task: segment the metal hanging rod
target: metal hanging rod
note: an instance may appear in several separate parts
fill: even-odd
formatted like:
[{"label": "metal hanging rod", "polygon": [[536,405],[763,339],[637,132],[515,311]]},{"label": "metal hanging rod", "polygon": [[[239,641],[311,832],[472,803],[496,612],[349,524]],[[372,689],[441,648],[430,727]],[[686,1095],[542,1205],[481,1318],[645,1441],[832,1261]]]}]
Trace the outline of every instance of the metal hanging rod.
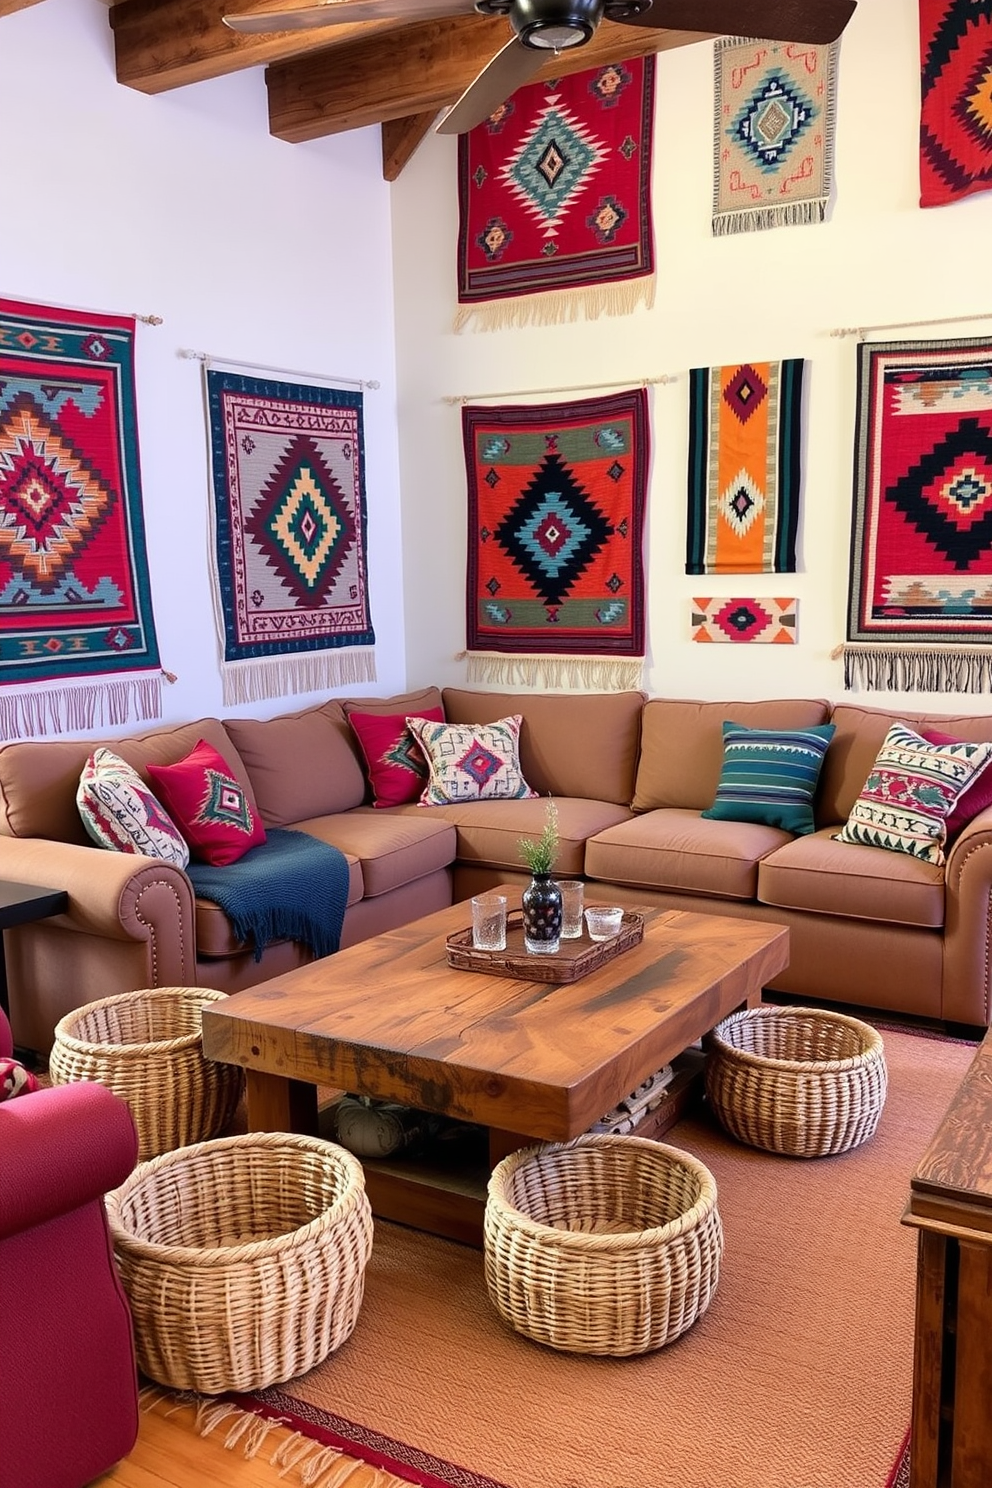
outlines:
[{"label": "metal hanging rod", "polygon": [[361,389],[378,390],[382,384],[376,379],[361,379],[325,373],[309,373],[298,370],[245,362],[188,348],[179,348],[177,353],[181,358],[197,360],[204,362],[217,362],[225,366],[239,368],[257,373],[262,372],[290,378],[349,385]]},{"label": "metal hanging rod", "polygon": [[592,391],[628,386],[632,384],[639,386],[656,385],[664,385],[678,381],[676,375],[662,374],[661,375],[630,379],[619,379],[601,383],[545,388],[514,390],[503,392],[477,393],[465,395],[444,395],[443,401],[450,405],[457,405],[473,402],[510,397],[541,396],[564,393]]}]

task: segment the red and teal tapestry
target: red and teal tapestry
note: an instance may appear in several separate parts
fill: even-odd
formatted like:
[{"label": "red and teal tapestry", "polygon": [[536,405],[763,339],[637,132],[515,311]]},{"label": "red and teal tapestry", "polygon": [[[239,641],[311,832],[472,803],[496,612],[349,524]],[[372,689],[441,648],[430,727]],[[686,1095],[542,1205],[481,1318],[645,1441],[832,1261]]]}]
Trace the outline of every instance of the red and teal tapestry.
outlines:
[{"label": "red and teal tapestry", "polygon": [[462,409],[468,488],[467,642],[470,680],[608,689],[640,686],[645,650],[642,545],[649,453],[646,390],[640,389],[558,405]]},{"label": "red and teal tapestry", "polygon": [[161,713],[161,675],[150,597],[141,494],[133,361],[135,323],[133,318],[92,314],[0,300],[0,666],[0,738],[78,731],[97,726],[158,718]]},{"label": "red and teal tapestry", "polygon": [[484,329],[626,313],[653,300],[654,266],[651,202],[651,155],[654,100],[654,56],[649,56],[522,87],[484,123],[458,137],[458,185],[459,205],[457,330],[471,322]]},{"label": "red and teal tapestry", "polygon": [[213,575],[221,637],[223,696],[227,705],[375,680],[374,640],[368,595],[362,394],[318,385],[274,381],[213,368],[205,368],[212,479],[215,559]]},{"label": "red and teal tapestry", "polygon": [[846,685],[901,691],[990,691],[992,672],[992,342],[969,340],[868,343],[858,346],[858,389],[848,644],[843,647]]},{"label": "red and teal tapestry", "polygon": [[992,188],[992,4],[987,0],[919,0],[921,81],[920,175],[921,207],[941,205]]}]

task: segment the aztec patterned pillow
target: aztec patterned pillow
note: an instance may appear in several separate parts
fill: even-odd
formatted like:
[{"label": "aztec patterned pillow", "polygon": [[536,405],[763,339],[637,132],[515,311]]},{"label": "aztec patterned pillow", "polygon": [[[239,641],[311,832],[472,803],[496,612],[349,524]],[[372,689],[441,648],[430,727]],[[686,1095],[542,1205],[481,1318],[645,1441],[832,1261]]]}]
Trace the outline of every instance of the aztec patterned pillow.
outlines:
[{"label": "aztec patterned pillow", "polygon": [[750,727],[723,721],[724,760],[714,803],[700,814],[706,818],[766,824],[801,836],[815,831],[812,804],[824,756],[835,731],[833,723],[792,730],[774,730]]},{"label": "aztec patterned pillow", "polygon": [[98,846],[127,853],[144,855],[166,861],[183,870],[189,862],[189,847],[165,810],[134,768],[108,748],[99,747],[89,756],[81,774],[76,796],[77,807],[86,832]]},{"label": "aztec patterned pillow", "polygon": [[[386,715],[349,711],[348,718],[364,756],[375,807],[388,807],[415,801],[421,793],[428,778],[428,768],[421,750],[409,729],[405,715]],[[431,708],[419,716],[431,722],[445,722],[442,708]]]},{"label": "aztec patterned pillow", "polygon": [[422,805],[454,804],[489,799],[515,799],[536,797],[537,793],[530,788],[522,775],[518,754],[522,715],[512,715],[486,725],[453,725],[431,722],[421,717],[406,717],[406,723],[424,753],[429,769],[429,777],[420,799]]},{"label": "aztec patterned pillow", "polygon": [[185,758],[171,765],[148,764],[148,772],[189,845],[193,857],[220,866],[234,862],[250,849],[266,840],[264,827],[253,810],[243,786],[234,776],[223,757],[206,741],[201,739]]},{"label": "aztec patterned pillow", "polygon": [[[959,797],[946,822],[946,836],[948,845],[971,820],[992,803],[992,768],[981,772]],[[928,743],[941,745],[967,742],[937,731],[927,729],[922,731],[922,736]]]},{"label": "aztec patterned pillow", "polygon": [[36,1091],[41,1088],[37,1077],[19,1061],[11,1057],[0,1057],[0,1102]]},{"label": "aztec patterned pillow", "polygon": [[943,864],[947,821],[960,798],[992,759],[992,743],[931,744],[905,724],[895,723],[889,729],[866,783],[836,841],[880,847],[909,854],[938,866]]}]

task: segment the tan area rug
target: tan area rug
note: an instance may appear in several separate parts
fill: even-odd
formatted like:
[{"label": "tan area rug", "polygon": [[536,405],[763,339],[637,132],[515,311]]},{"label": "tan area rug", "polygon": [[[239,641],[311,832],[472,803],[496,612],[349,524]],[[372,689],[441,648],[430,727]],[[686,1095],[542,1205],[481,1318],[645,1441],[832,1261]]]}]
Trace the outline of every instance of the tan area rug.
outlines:
[{"label": "tan area rug", "polygon": [[910,1177],[974,1054],[969,1044],[883,1029],[891,1085],[875,1138],[848,1154],[808,1162],[779,1158],[738,1146],[704,1116],[681,1122],[666,1139],[698,1155],[716,1176],[726,1244],[718,1289],[709,1309],[681,1339],[654,1354],[619,1361],[557,1354],[516,1335],[500,1321],[487,1299],[480,1252],[378,1221],[362,1311],[352,1338],[322,1366],[282,1387],[231,1402],[295,1426],[308,1439],[343,1449],[428,1488],[484,1488],[488,1482],[515,1488],[885,1488],[894,1482],[910,1419],[916,1234],[900,1224]]}]

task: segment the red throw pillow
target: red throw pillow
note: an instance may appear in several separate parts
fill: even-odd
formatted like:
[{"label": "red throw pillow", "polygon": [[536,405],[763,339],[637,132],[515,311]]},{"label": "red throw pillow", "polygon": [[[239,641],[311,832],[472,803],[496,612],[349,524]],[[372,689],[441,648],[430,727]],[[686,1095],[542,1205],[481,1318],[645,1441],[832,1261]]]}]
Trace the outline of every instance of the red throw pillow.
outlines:
[{"label": "red throw pillow", "polygon": [[148,764],[147,770],[157,793],[188,844],[193,857],[214,865],[227,865],[242,857],[250,848],[266,841],[265,829],[252,807],[245,788],[235,777],[224,759],[209,743],[201,739],[185,758],[172,765]]},{"label": "red throw pillow", "polygon": [[[418,800],[428,779],[428,767],[422,752],[406,723],[406,714],[386,715],[351,711],[349,720],[365,759],[375,807],[389,807]],[[445,722],[443,710],[439,707],[425,710],[417,716],[433,722]]]},{"label": "red throw pillow", "polygon": [[[946,822],[946,839],[948,843],[981,811],[992,804],[992,765],[988,765],[961,795]],[[921,735],[927,742],[937,745],[946,745],[972,741],[963,741],[956,737],[935,730],[921,730]]]}]

